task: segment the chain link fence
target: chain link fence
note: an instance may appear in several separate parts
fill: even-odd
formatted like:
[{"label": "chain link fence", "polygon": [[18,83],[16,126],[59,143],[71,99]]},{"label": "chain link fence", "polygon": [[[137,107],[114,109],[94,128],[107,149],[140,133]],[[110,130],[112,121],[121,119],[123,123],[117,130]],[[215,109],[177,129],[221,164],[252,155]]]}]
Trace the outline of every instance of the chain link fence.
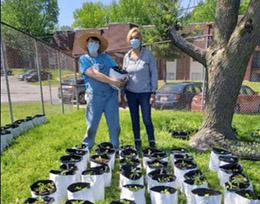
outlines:
[{"label": "chain link fence", "polygon": [[[50,46],[45,42],[35,38],[6,24],[1,23],[1,125],[12,122],[18,119],[24,118],[27,116],[38,114],[47,114],[52,112],[62,113],[74,110],[72,105],[77,104],[77,98],[75,92],[78,90],[75,82],[77,78],[76,71],[77,61],[72,57],[55,48]],[[70,96],[66,91],[70,88]],[[21,112],[21,105],[25,108]]]}]

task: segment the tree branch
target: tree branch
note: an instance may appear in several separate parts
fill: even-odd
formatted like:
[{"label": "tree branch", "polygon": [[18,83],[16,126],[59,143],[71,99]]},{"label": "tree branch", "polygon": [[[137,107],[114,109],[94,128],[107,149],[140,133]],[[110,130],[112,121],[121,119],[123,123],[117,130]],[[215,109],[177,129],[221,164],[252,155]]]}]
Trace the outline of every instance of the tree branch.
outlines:
[{"label": "tree branch", "polygon": [[174,27],[171,31],[171,38],[173,42],[174,45],[187,54],[200,63],[206,67],[207,67],[206,62],[205,53],[202,49],[195,46],[191,43],[186,40],[181,36],[179,35],[175,29]]},{"label": "tree branch", "polygon": [[237,20],[239,12],[240,2],[240,0],[218,0],[216,6],[216,13],[214,33],[214,44],[226,44],[228,41],[237,24]]}]

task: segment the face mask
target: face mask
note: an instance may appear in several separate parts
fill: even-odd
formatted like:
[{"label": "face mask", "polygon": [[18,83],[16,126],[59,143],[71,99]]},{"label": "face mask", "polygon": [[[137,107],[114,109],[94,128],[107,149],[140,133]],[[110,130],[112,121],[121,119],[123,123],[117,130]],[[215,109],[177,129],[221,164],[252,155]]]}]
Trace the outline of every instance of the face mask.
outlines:
[{"label": "face mask", "polygon": [[140,47],[141,43],[140,39],[134,39],[136,38],[132,39],[131,38],[130,43],[131,47],[135,49],[136,48]]},{"label": "face mask", "polygon": [[90,55],[95,56],[98,54],[99,53],[97,53],[100,46],[98,42],[95,42],[91,41],[93,42],[88,42],[87,48],[89,52]]}]

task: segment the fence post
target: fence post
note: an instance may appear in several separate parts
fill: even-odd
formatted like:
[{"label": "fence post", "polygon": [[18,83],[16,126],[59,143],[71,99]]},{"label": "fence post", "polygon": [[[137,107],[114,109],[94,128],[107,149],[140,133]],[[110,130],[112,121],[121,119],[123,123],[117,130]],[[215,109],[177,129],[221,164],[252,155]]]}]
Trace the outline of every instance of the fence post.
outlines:
[{"label": "fence post", "polygon": [[7,92],[9,108],[11,123],[15,122],[14,121],[13,111],[12,107],[12,103],[10,93],[9,80],[8,82],[7,69],[8,67],[5,56],[6,56],[6,51],[3,38],[3,35],[1,35],[1,61],[4,72],[4,74],[6,82]]},{"label": "fence post", "polygon": [[52,95],[52,90],[51,85],[50,76],[49,74],[48,79],[49,90],[50,96],[50,103],[53,104]]},{"label": "fence post", "polygon": [[61,53],[58,51],[57,50],[58,64],[59,74],[60,88],[61,103],[62,106],[61,109],[62,107],[62,112],[64,115],[64,105],[63,96],[62,83],[61,68]]},{"label": "fence post", "polygon": [[43,91],[42,86],[41,73],[40,68],[39,55],[37,43],[37,41],[38,40],[34,39],[35,51],[36,65],[38,76],[38,80],[40,84],[40,88],[41,102],[42,108],[42,112],[45,116],[45,109],[44,104]]},{"label": "fence post", "polygon": [[77,110],[79,110],[79,98],[78,91],[77,76],[78,66],[78,62],[79,58],[77,56],[74,61],[75,63],[75,73],[74,71],[75,76],[75,80],[76,92],[76,96]]}]

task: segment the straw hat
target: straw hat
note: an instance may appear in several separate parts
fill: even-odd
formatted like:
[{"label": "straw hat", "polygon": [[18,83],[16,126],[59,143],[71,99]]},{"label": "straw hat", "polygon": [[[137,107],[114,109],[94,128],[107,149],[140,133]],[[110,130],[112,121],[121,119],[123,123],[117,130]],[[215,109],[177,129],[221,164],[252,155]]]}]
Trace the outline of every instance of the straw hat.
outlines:
[{"label": "straw hat", "polygon": [[78,40],[78,44],[82,49],[86,50],[86,44],[87,40],[91,37],[95,37],[99,39],[100,41],[100,51],[103,52],[107,49],[108,45],[108,42],[100,33],[96,32],[87,32],[82,34],[81,34]]}]

